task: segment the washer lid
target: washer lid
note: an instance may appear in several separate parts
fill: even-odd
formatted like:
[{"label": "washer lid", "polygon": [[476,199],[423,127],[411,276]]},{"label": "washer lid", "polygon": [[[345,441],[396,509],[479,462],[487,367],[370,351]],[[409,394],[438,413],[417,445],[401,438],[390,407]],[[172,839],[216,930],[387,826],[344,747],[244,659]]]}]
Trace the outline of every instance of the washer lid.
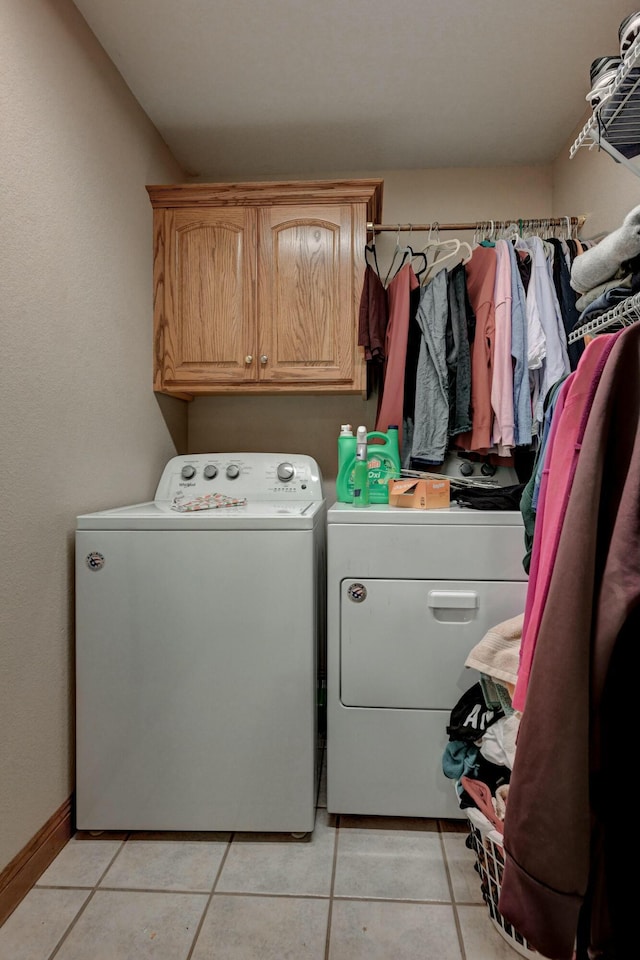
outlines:
[{"label": "washer lid", "polygon": [[77,516],[77,529],[150,530],[268,529],[275,530],[312,529],[325,509],[325,501],[267,501],[249,502],[245,505],[186,512],[180,512],[172,509],[172,501],[157,501],[153,501]]}]

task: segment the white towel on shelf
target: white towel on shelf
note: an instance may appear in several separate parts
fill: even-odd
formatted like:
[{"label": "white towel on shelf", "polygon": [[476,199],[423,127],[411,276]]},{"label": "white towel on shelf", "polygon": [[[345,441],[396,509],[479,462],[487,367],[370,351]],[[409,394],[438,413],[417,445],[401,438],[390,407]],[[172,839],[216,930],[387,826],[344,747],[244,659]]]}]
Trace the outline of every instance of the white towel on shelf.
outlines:
[{"label": "white towel on shelf", "polygon": [[613,278],[622,265],[640,254],[640,206],[637,206],[626,215],[621,226],[592,247],[575,257],[571,269],[571,287],[579,293],[584,294]]}]

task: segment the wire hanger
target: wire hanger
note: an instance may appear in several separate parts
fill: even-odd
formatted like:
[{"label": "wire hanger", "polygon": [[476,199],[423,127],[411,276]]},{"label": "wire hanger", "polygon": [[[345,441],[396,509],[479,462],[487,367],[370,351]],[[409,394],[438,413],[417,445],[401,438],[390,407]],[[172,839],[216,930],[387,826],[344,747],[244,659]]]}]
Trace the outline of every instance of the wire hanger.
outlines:
[{"label": "wire hanger", "polygon": [[[365,246],[364,251],[365,263],[371,267],[376,273],[381,281],[382,282],[377,255],[377,252],[375,240],[375,233],[374,231],[371,243],[366,245]],[[373,262],[370,261],[369,257],[371,257]]]},{"label": "wire hanger", "polygon": [[428,270],[428,265],[429,267],[427,256],[424,251],[418,251],[413,253],[412,260],[413,265],[413,261],[419,258],[422,260],[422,266],[418,268],[414,267],[414,271],[416,278],[420,281],[424,273]]},{"label": "wire hanger", "polygon": [[[408,246],[401,250],[400,243],[401,224],[398,225],[396,236],[396,246],[384,282],[385,288],[391,279],[393,279],[404,265],[407,259],[413,252]],[[396,265],[397,256],[400,256],[400,262]],[[411,233],[411,224],[409,224],[409,233]]]}]

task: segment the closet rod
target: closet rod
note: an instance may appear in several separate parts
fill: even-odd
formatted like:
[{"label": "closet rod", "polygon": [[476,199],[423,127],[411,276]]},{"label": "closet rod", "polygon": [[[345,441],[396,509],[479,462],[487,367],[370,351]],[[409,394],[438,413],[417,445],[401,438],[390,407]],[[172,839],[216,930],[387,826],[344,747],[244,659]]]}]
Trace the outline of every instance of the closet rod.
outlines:
[{"label": "closet rod", "polygon": [[568,217],[516,218],[504,220],[481,220],[473,222],[459,223],[439,223],[435,221],[431,224],[417,224],[413,223],[399,224],[378,224],[367,221],[367,232],[410,232],[414,231],[423,232],[432,230],[449,231],[471,231],[483,226],[493,225],[495,229],[502,229],[513,224],[528,228],[534,225],[557,226],[567,226],[576,227],[578,231],[583,227],[586,220],[585,216],[575,217]]}]

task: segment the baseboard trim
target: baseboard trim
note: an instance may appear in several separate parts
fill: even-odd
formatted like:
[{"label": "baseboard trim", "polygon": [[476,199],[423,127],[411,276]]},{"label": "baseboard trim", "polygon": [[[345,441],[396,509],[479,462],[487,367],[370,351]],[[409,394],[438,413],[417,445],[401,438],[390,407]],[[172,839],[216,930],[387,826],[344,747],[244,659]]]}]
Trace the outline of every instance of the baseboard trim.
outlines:
[{"label": "baseboard trim", "polygon": [[0,873],[0,925],[7,919],[72,836],[72,797],[69,797],[25,846]]}]

